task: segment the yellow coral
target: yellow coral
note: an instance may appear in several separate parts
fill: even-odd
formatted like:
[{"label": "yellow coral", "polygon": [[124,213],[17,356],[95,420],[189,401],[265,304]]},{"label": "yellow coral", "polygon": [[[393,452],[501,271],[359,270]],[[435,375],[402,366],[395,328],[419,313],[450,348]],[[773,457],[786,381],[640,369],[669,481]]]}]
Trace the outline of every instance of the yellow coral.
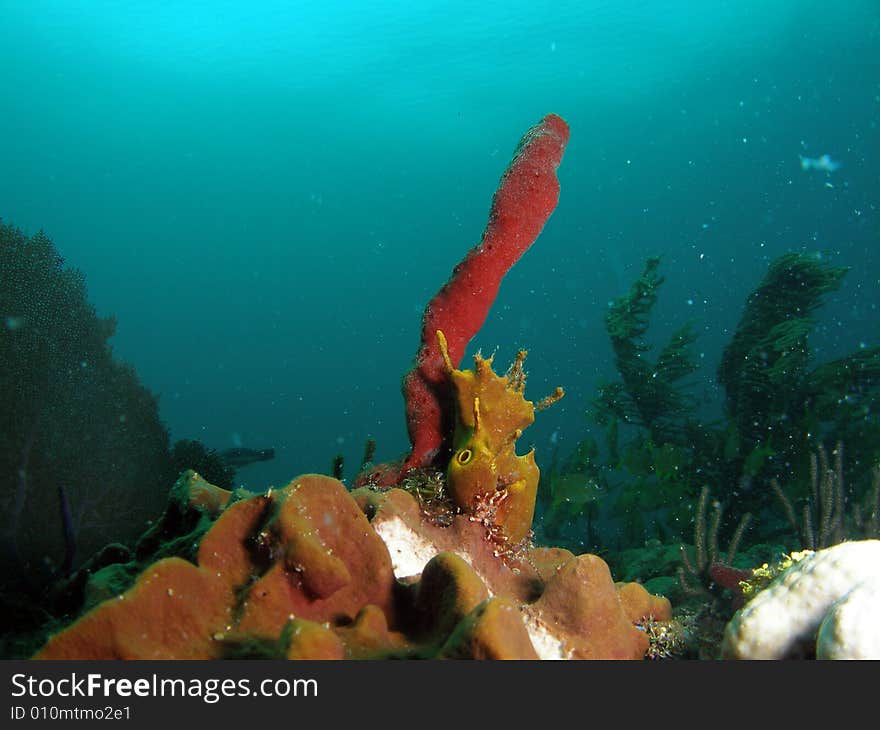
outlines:
[{"label": "yellow coral", "polygon": [[794,564],[813,554],[811,549],[788,554],[783,554],[781,558],[772,565],[765,563],[758,567],[752,569],[752,575],[750,579],[738,582],[743,595],[750,599],[756,594],[762,590],[779,575]]},{"label": "yellow coral", "polygon": [[[449,358],[446,340],[442,332],[437,330],[438,341],[456,397],[456,421],[453,455],[448,466],[447,481],[450,494],[460,508],[473,515],[491,514],[492,522],[510,542],[519,542],[527,537],[531,528],[540,473],[534,458],[534,449],[523,455],[515,454],[515,442],[534,420],[535,404],[524,398],[525,374],[522,366],[527,352],[520,351],[504,378],[492,370],[492,359],[476,354],[474,370],[457,370]],[[562,397],[562,389],[558,388],[553,395],[539,403],[537,408],[543,408]]]}]

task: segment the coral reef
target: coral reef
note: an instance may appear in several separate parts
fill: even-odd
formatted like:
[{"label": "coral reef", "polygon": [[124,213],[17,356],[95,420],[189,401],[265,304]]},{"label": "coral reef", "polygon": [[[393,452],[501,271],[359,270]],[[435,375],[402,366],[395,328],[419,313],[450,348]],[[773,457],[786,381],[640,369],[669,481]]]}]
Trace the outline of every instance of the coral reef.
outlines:
[{"label": "coral reef", "polygon": [[386,550],[342,485],[328,477],[307,474],[282,490],[231,503],[201,540],[195,564],[178,557],[165,558],[149,566],[123,596],[100,604],[67,630],[53,637],[37,656],[43,658],[209,658],[223,656],[229,644],[236,648],[246,637],[255,641],[279,640],[292,615],[301,620],[316,622],[355,618],[361,607],[372,603],[385,613],[390,610],[393,579]]},{"label": "coral reef", "polygon": [[[209,483],[198,474],[190,470],[181,475],[170,490],[164,513],[150,525],[133,546],[117,542],[106,545],[85,561],[68,576],[55,581],[48,586],[37,604],[30,600],[21,602],[18,615],[8,623],[0,640],[0,656],[11,658],[28,656],[44,643],[48,635],[101,602],[124,593],[147,566],[163,558],[174,556],[189,560],[195,559],[201,538],[233,497],[233,493]],[[7,612],[13,613],[15,604],[7,599]],[[248,494],[243,492],[235,495],[240,497]]]},{"label": "coral reef", "polygon": [[[325,475],[303,475],[282,489],[230,502],[200,541],[195,563],[176,557],[162,558],[145,569],[131,588],[97,605],[69,627],[51,637],[35,659],[288,657],[294,658],[466,657],[481,658],[643,658],[650,641],[637,624],[671,618],[670,602],[647,593],[638,583],[615,585],[605,562],[593,555],[575,556],[564,550],[531,547],[517,554],[499,553],[491,531],[481,521],[458,514],[447,527],[431,523],[413,495],[399,489],[381,491],[365,488],[349,494],[341,483]],[[194,478],[177,483],[191,490],[190,501],[223,497]]]},{"label": "coral reef", "polygon": [[[406,376],[403,384],[408,430],[412,447],[402,466],[402,471],[433,466],[445,461],[450,447],[452,408],[444,360],[438,346],[436,332],[441,329],[447,337],[449,358],[456,367],[460,363],[468,343],[482,325],[497,294],[504,275],[534,242],[557,204],[560,189],[556,173],[569,137],[569,129],[564,119],[550,113],[522,137],[494,195],[487,225],[479,242],[454,269],[452,275],[426,307],[423,318],[421,342],[414,367]],[[387,474],[387,484],[397,480],[398,474]]]},{"label": "coral reef", "polygon": [[[647,322],[662,282],[656,257],[649,260],[628,294],[613,303],[605,319],[620,380],[602,386],[591,413],[606,438],[585,437],[563,468],[551,470],[550,489],[544,491],[539,534],[557,536],[563,545],[578,544],[554,520],[580,525],[560,503],[575,504],[588,515],[589,539],[605,546],[645,543],[645,547],[629,551],[626,561],[639,564],[638,572],[630,572],[619,551],[609,559],[618,575],[636,577],[675,599],[682,615],[693,607],[692,623],[698,656],[716,658],[723,630],[734,611],[748,600],[747,588],[755,574],[747,569],[786,549],[835,545],[849,538],[877,536],[880,493],[880,437],[874,416],[880,395],[878,348],[869,348],[814,368],[808,338],[814,326],[813,315],[827,293],[838,288],[846,269],[830,267],[820,256],[791,254],[773,261],[764,280],[749,298],[734,338],[725,350],[717,378],[725,390],[726,422],[706,422],[694,407],[694,399],[683,386],[697,362],[690,352],[694,332],[686,325],[678,330],[654,359],[648,357]],[[664,542],[669,543],[687,522],[689,505],[695,504],[693,549],[682,547],[679,592],[666,586],[670,572]],[[855,594],[843,613],[847,622],[855,622],[873,591],[867,587]],[[843,462],[841,435],[853,434],[855,457]],[[755,542],[747,557],[735,555],[747,529]],[[837,437],[832,464],[821,441]],[[725,487],[710,504],[707,483]],[[722,531],[730,546],[725,557],[718,549]],[[825,637],[841,633],[830,620]],[[645,553],[653,556],[653,565],[639,562]],[[624,429],[635,435],[621,445]],[[723,525],[722,512],[735,517]]]},{"label": "coral reef", "polygon": [[[371,472],[357,482],[371,485],[350,495],[340,481],[324,475],[302,475],[283,489],[237,500],[219,491],[203,491],[211,504],[229,503],[200,540],[193,563],[174,553],[149,565],[118,599],[104,601],[47,642],[38,658],[213,658],[237,656],[273,656],[327,658],[384,656],[610,658],[642,658],[648,647],[647,635],[634,625],[640,621],[669,619],[670,604],[632,583],[616,588],[607,565],[598,556],[532,548],[529,540],[539,475],[532,452],[518,457],[514,444],[538,410],[563,397],[561,389],[536,405],[524,398],[523,351],[504,378],[494,374],[489,360],[477,356],[474,371],[456,369],[466,346],[485,319],[505,273],[532,244],[555,207],[560,191],[555,174],[568,138],[568,126],[557,115],[549,115],[523,137],[495,195],[483,239],[454,270],[453,275],[426,308],[418,363],[403,381],[412,451],[402,465],[371,465],[372,447],[364,455]],[[194,499],[178,493],[157,528],[140,544],[180,543],[166,528],[183,525],[189,543],[193,527],[185,518]],[[202,487],[191,477],[176,484],[176,489]],[[445,479],[437,474],[455,446]],[[397,484],[409,488],[374,491],[379,484]],[[332,470],[341,477],[344,464],[337,459]]]},{"label": "coral reef", "polygon": [[[67,553],[54,574],[38,631],[17,637],[19,653],[42,659],[393,658],[626,659],[717,656],[723,630],[723,656],[733,658],[880,658],[880,634],[875,616],[880,584],[872,571],[880,554],[880,541],[842,542],[855,531],[877,535],[880,474],[876,410],[880,405],[880,348],[869,348],[810,370],[812,313],[846,274],[817,258],[794,253],[776,260],[749,301],[717,374],[725,392],[726,424],[705,422],[685,384],[696,368],[691,325],[680,327],[654,357],[649,357],[648,320],[663,280],[653,257],[627,295],[613,302],[605,318],[619,380],[603,386],[593,404],[595,420],[605,429],[604,450],[589,436],[562,468],[554,465],[540,492],[534,449],[517,455],[516,443],[539,410],[562,398],[562,388],[536,404],[525,399],[524,350],[503,377],[477,352],[472,370],[459,368],[467,346],[487,316],[507,272],[535,241],[559,200],[557,171],[569,137],[567,123],[552,113],[525,134],[499,184],[481,241],[464,258],[425,310],[416,362],[402,382],[412,451],[397,463],[373,465],[375,442],[368,441],[354,490],[346,491],[342,456],[334,459],[331,476],[308,473],[262,495],[232,490],[235,466],[273,457],[272,450],[209,451],[197,442],[179,442],[170,453],[153,397],[139,386],[133,371],[114,363],[107,343],[113,322],[99,320],[85,300],[80,274],[64,269],[49,240],[0,227],[4,255],[13,262],[1,284],[3,393],[12,393],[0,453],[8,467],[6,555],[24,565],[19,534],[27,510],[44,509],[51,494]],[[99,478],[123,463],[126,490],[179,476],[163,514],[132,547],[112,542],[76,569],[70,548],[82,540],[85,510],[121,487]],[[833,546],[776,569],[745,570],[737,552],[753,513],[765,520],[774,493],[799,540],[811,547]],[[535,509],[545,519],[543,538],[563,533],[553,521],[577,525],[602,555],[533,544]],[[62,470],[82,464],[78,421],[57,425],[89,404],[104,432],[85,431],[87,445],[100,444],[85,481]],[[601,517],[618,517],[614,545],[595,526]],[[858,441],[852,468],[844,468],[841,437]],[[857,499],[844,478],[872,480],[866,495]],[[693,550],[680,544],[682,528],[693,517]],[[787,530],[781,519],[761,525],[765,538]],[[103,386],[115,400],[109,407],[89,402]],[[831,465],[820,442],[833,436],[838,442]],[[668,598],[650,593],[643,581],[656,593],[683,599],[675,620]],[[805,480],[802,455],[819,444]],[[730,487],[711,502],[707,483]],[[671,553],[681,547],[678,588]],[[150,458],[128,458],[138,444]],[[702,602],[692,614],[686,601],[695,595]],[[720,532],[727,538],[726,556],[719,551]],[[621,444],[623,428],[637,435]],[[124,516],[111,499],[114,521]],[[722,525],[723,511],[739,519]]]},{"label": "coral reef", "polygon": [[[532,452],[520,457],[514,451],[516,440],[534,418],[534,411],[562,397],[561,389],[536,405],[524,399],[523,351],[504,378],[493,373],[491,360],[476,356],[474,371],[453,368],[442,332],[437,339],[457,401],[456,449],[446,476],[426,470],[410,470],[399,488],[362,487],[349,494],[338,480],[322,475],[303,475],[283,489],[240,499],[188,472],[178,480],[163,518],[139,541],[137,554],[161,558],[145,567],[132,587],[122,590],[133,563],[105,568],[88,578],[90,584],[115,586],[119,590],[48,641],[36,658],[218,658],[241,657],[338,658],[422,657],[475,658],[640,659],[649,651],[650,637],[643,625],[671,619],[671,604],[635,583],[615,584],[607,565],[599,556],[531,546],[529,539],[539,474]],[[178,549],[198,543],[197,554]],[[108,583],[101,578],[118,575],[122,578]]]},{"label": "coral reef", "polygon": [[810,657],[836,659],[880,659],[880,631],[877,619],[877,600],[880,589],[876,568],[880,560],[880,540],[863,540],[841,543],[803,556],[780,574],[735,614],[726,628],[722,645],[722,657],[730,659],[778,659]]}]

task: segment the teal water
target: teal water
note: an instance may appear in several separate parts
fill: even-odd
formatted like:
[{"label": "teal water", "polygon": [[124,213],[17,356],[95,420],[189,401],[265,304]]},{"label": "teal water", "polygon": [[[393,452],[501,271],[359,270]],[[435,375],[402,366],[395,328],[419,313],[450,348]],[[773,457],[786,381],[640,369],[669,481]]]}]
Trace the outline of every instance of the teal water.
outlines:
[{"label": "teal water", "polygon": [[[495,187],[521,134],[549,111],[565,117],[572,135],[560,172],[562,199],[541,238],[509,274],[485,326],[471,345],[508,362],[520,346],[530,349],[528,396],[539,398],[562,384],[568,396],[539,418],[523,440],[538,446],[538,460],[581,439],[586,426],[584,411],[601,377],[613,377],[613,361],[602,321],[608,302],[626,291],[648,255],[660,254],[666,280],[653,322],[659,340],[687,318],[697,321],[703,362],[697,387],[709,403],[719,399],[714,369],[749,294],[774,258],[785,251],[822,251],[853,270],[822,311],[816,344],[818,359],[877,343],[880,266],[878,195],[880,95],[880,7],[873,1],[684,2],[469,3],[65,2],[0,2],[0,217],[30,233],[45,229],[69,264],[82,270],[99,313],[118,317],[114,349],[156,394],[173,438],[197,438],[212,446],[273,446],[278,457],[240,471],[240,480],[256,490],[306,471],[327,471],[334,453],[344,452],[352,474],[368,435],[377,438],[379,459],[392,459],[408,449],[399,383],[418,346],[420,312],[462,256],[480,237]],[[826,154],[841,164],[837,171],[803,170],[799,159]]]}]

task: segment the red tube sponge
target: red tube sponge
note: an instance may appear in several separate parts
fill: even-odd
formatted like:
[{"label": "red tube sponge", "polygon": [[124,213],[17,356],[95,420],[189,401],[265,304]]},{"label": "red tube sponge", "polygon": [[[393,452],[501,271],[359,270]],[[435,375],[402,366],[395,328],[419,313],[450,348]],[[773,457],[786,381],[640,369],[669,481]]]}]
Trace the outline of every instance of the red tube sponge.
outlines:
[{"label": "red tube sponge", "polygon": [[504,275],[534,242],[557,205],[560,189],[556,173],[569,137],[569,127],[561,117],[550,113],[523,136],[494,196],[487,226],[480,241],[454,269],[451,277],[429,303],[423,317],[421,341],[414,368],[405,377],[403,385],[408,428],[412,449],[403,466],[403,470],[426,467],[435,463],[452,434],[452,399],[442,356],[438,347],[436,331],[442,330],[446,338],[450,358],[455,367],[460,363],[468,343],[481,327],[496,296]]}]

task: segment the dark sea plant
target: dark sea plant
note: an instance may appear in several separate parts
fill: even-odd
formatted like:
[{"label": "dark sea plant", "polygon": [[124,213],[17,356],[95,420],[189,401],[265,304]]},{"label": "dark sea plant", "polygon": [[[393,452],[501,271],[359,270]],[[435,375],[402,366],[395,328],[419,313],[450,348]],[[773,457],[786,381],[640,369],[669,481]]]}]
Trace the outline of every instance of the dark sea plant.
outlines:
[{"label": "dark sea plant", "polygon": [[653,359],[649,357],[651,346],[645,338],[649,325],[649,316],[657,300],[658,290],[664,280],[658,273],[660,257],[652,257],[647,260],[644,270],[627,294],[614,301],[605,317],[605,326],[615,354],[615,366],[621,380],[605,383],[600,387],[595,413],[607,422],[612,418],[642,427],[655,443],[676,442],[682,439],[682,423],[692,409],[694,401],[683,386],[683,381],[699,367],[690,350],[696,336],[689,321],[676,331]]},{"label": "dark sea plant", "polygon": [[[659,258],[651,258],[629,292],[613,302],[604,322],[614,351],[618,379],[603,384],[589,411],[592,418],[605,432],[604,438],[586,437],[592,444],[605,442],[603,454],[590,448],[590,467],[607,493],[599,512],[619,522],[614,531],[629,547],[649,538],[683,537],[694,516],[690,512],[700,490],[709,485],[735,526],[748,513],[755,515],[750,531],[753,539],[773,539],[792,532],[771,484],[783,482],[792,500],[807,498],[811,486],[810,459],[824,444],[846,444],[846,483],[861,494],[880,457],[880,347],[863,347],[850,354],[817,366],[809,340],[815,326],[815,314],[827,294],[838,289],[847,269],[830,265],[819,255],[789,253],[773,261],[759,286],[749,295],[733,337],[725,349],[716,375],[725,395],[722,418],[708,421],[697,414],[687,378],[697,369],[690,348],[695,338],[689,324],[680,328],[652,359],[647,336],[650,315],[663,279],[658,272]],[[545,531],[558,533],[565,530],[558,526],[546,526]],[[562,514],[547,510],[547,518]]]},{"label": "dark sea plant", "polygon": [[194,470],[210,483],[227,490],[234,490],[235,484],[236,470],[224,462],[220,454],[214,449],[208,448],[199,441],[188,439],[177,440],[172,449],[172,460],[175,474],[179,474],[189,469]]},{"label": "dark sea plant", "polygon": [[2,542],[0,586],[23,585],[35,588],[64,572],[109,541],[124,541],[140,535],[148,521],[160,513],[170,485],[176,476],[169,454],[169,434],[159,418],[157,398],[141,384],[133,368],[115,359],[109,342],[115,327],[114,319],[100,317],[88,301],[83,273],[66,265],[52,242],[43,232],[30,236],[0,220],[0,470],[0,538]]}]

